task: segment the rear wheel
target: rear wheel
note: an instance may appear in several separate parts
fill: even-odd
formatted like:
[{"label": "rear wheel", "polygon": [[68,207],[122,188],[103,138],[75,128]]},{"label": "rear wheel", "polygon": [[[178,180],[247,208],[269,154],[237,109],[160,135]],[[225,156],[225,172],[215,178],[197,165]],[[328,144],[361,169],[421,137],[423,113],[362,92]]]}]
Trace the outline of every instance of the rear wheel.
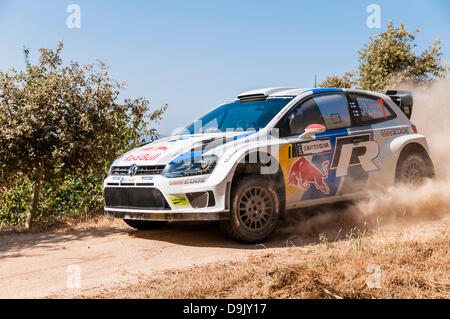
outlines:
[{"label": "rear wheel", "polygon": [[132,227],[136,229],[141,230],[157,229],[165,226],[168,223],[165,221],[155,221],[139,220],[123,219],[125,223]]},{"label": "rear wheel", "polygon": [[280,201],[279,196],[273,184],[268,182],[267,178],[260,176],[248,176],[238,180],[231,193],[231,219],[219,223],[221,230],[226,236],[238,241],[248,243],[257,243],[262,241],[268,237],[273,231],[278,223],[280,215]]},{"label": "rear wheel", "polygon": [[426,178],[432,178],[434,174],[433,173],[433,169],[428,162],[424,155],[420,153],[408,153],[400,159],[397,169],[397,181],[403,183],[408,184],[412,184],[417,185],[423,183]]}]

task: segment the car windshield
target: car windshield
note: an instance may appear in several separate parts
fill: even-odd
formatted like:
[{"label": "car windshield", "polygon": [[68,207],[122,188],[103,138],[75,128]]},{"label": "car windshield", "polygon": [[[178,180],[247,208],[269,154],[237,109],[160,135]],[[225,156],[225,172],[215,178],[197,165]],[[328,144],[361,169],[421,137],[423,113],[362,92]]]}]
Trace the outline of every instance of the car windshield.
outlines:
[{"label": "car windshield", "polygon": [[187,134],[211,132],[222,132],[240,130],[258,130],[265,127],[275,115],[279,113],[294,97],[287,97],[285,98],[269,98],[263,101],[241,102],[238,100],[230,103],[224,104],[215,109],[189,125],[179,134]]}]

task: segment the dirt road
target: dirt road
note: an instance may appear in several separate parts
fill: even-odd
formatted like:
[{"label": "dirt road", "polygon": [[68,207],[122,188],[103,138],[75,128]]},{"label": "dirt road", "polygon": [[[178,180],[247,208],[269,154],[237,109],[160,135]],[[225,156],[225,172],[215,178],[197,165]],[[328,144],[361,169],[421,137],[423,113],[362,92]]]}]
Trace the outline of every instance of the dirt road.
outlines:
[{"label": "dirt road", "polygon": [[[216,261],[239,260],[246,258],[250,255],[267,252],[267,249],[294,245],[305,246],[317,244],[318,236],[298,236],[279,231],[275,234],[263,245],[242,245],[224,238],[212,224],[204,223],[182,224],[169,224],[164,230],[136,231],[128,227],[121,221],[116,221],[113,225],[92,229],[67,232],[28,234],[0,234],[0,298],[25,298],[58,297],[68,298],[81,295],[85,296],[96,295],[104,289],[117,287],[121,285],[134,283],[143,278],[148,278],[165,270],[186,268],[195,265],[200,265]],[[402,232],[406,229],[423,234],[426,229],[433,230],[433,224],[449,223],[449,218],[442,220],[427,221],[411,226],[401,225]],[[72,278],[79,271],[81,288],[71,288]],[[390,231],[399,231],[397,227]],[[322,232],[321,228],[315,231]]]},{"label": "dirt road", "polygon": [[[121,283],[138,280],[142,276],[152,275],[160,271],[174,268],[178,269],[219,260],[237,260],[264,246],[258,245],[242,245],[224,238],[212,224],[172,224],[161,230],[135,231],[120,221],[114,226],[98,229],[69,232],[30,234],[16,234],[0,235],[0,298],[37,298],[50,296],[69,297],[76,295],[94,293],[100,288],[112,287]],[[80,269],[81,289],[67,287],[68,278]],[[284,241],[274,240],[268,246],[285,245]]]}]

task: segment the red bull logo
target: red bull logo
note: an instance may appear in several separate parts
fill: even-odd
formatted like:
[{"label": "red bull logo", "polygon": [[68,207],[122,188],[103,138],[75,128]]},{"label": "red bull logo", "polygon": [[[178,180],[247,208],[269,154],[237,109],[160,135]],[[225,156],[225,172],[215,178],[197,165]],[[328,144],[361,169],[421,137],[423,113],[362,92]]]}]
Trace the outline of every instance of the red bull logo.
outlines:
[{"label": "red bull logo", "polygon": [[152,161],[159,157],[162,154],[160,153],[152,154],[146,153],[145,154],[141,154],[136,156],[130,155],[125,158],[124,161]]},{"label": "red bull logo", "polygon": [[[147,151],[147,153],[138,155],[136,156],[130,155],[125,158],[124,161],[152,161],[159,157],[162,153],[161,152],[167,151],[167,147],[163,146],[151,146],[153,147],[149,147],[139,150],[142,151]],[[157,153],[153,153],[157,151],[160,151]]]},{"label": "red bull logo", "polygon": [[294,185],[306,190],[310,189],[310,184],[314,183],[315,188],[319,190],[325,194],[329,194],[330,192],[328,185],[324,181],[328,176],[328,168],[329,161],[324,161],[322,165],[324,173],[305,158],[302,157],[294,163],[291,168],[289,173],[288,180],[288,185]]}]

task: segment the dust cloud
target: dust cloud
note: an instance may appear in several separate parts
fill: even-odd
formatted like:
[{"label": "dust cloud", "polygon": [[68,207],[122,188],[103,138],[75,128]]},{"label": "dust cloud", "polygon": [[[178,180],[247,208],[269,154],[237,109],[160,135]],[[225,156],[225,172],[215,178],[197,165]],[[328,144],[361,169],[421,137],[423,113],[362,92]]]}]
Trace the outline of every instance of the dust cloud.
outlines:
[{"label": "dust cloud", "polygon": [[284,235],[313,236],[323,233],[331,240],[341,238],[350,232],[357,231],[372,231],[384,225],[402,222],[419,222],[432,219],[438,219],[450,213],[450,76],[426,86],[416,87],[407,84],[398,89],[407,89],[413,92],[414,103],[411,121],[417,127],[419,134],[425,135],[430,149],[430,155],[435,166],[436,178],[432,180],[428,180],[420,186],[402,185],[397,185],[380,190],[371,191],[367,199],[354,202],[313,208],[307,208],[291,214],[283,222],[278,232]]},{"label": "dust cloud", "polygon": [[419,133],[425,135],[427,138],[431,154],[435,167],[438,179],[449,180],[450,174],[450,76],[435,82],[429,86],[421,87],[405,87],[413,92],[414,103],[411,121],[417,126]]}]

